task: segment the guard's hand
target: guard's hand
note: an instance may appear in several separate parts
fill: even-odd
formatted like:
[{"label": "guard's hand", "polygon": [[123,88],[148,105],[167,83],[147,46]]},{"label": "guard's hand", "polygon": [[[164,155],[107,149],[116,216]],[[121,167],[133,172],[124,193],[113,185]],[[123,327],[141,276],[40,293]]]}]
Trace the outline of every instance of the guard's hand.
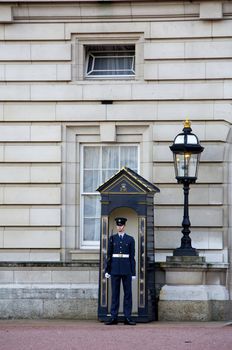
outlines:
[{"label": "guard's hand", "polygon": [[132,276],[132,280],[136,280],[136,276]]},{"label": "guard's hand", "polygon": [[106,273],[105,274],[105,278],[109,279],[111,277],[110,274]]}]

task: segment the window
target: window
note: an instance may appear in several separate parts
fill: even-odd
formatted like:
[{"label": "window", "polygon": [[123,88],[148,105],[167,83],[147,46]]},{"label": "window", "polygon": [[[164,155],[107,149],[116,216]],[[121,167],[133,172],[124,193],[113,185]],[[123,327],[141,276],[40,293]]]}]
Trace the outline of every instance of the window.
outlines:
[{"label": "window", "polygon": [[108,77],[130,77],[135,75],[135,45],[92,45],[90,46],[86,46],[86,77]]},{"label": "window", "polygon": [[100,222],[101,211],[100,204],[100,195],[96,190],[98,186],[106,181],[124,166],[127,166],[138,173],[138,145],[104,145],[100,146],[96,145],[86,145],[82,147],[82,160],[81,183],[81,206],[82,228],[82,247],[88,247],[99,246]]}]

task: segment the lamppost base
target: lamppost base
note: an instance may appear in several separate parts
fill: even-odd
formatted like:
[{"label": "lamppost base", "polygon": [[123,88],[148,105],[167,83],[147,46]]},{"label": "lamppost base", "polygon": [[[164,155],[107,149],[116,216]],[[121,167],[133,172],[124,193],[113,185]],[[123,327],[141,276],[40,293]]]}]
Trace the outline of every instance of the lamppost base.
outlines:
[{"label": "lamppost base", "polygon": [[190,247],[192,248],[180,248],[182,247],[175,249],[173,252],[173,256],[199,256],[199,255],[198,251],[194,248]]}]

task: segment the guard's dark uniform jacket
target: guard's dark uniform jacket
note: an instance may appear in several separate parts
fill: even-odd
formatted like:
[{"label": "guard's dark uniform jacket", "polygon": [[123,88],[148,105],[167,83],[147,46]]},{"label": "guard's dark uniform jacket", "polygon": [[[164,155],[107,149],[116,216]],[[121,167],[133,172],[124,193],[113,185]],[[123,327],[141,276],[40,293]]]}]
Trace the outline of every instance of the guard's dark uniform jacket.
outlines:
[{"label": "guard's dark uniform jacket", "polygon": [[118,314],[120,295],[120,289],[121,279],[123,284],[124,294],[123,310],[126,318],[130,318],[132,310],[132,276],[136,276],[135,259],[135,242],[133,237],[125,233],[124,232],[123,239],[119,238],[119,234],[115,234],[111,236],[109,240],[107,260],[105,272],[111,275],[112,298],[111,309],[111,314],[113,318],[117,318]]},{"label": "guard's dark uniform jacket", "polygon": [[[111,275],[129,275],[134,276],[136,275],[135,266],[135,242],[133,237],[125,233],[124,234],[123,238],[124,239],[120,240],[119,234],[115,234],[110,237],[108,249],[107,262],[105,271]],[[127,257],[113,257],[113,254],[117,254],[130,255]]]}]

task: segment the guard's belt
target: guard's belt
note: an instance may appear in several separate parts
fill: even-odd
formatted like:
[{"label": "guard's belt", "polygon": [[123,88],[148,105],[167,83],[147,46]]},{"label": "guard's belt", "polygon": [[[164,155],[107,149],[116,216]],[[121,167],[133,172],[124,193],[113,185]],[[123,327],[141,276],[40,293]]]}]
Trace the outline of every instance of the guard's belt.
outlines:
[{"label": "guard's belt", "polygon": [[118,254],[113,254],[112,257],[117,258],[129,258],[129,254],[124,254],[120,253]]}]

